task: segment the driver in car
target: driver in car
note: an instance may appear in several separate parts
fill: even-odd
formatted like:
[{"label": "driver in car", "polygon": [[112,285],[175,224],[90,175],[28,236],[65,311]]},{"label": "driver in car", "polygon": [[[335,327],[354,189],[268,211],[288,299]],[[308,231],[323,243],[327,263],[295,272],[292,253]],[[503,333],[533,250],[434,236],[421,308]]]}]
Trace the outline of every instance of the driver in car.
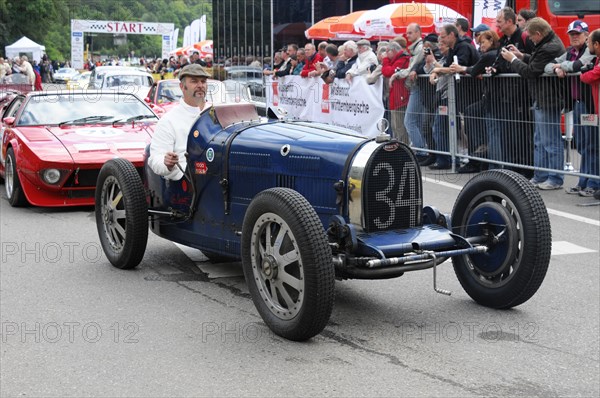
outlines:
[{"label": "driver in car", "polygon": [[183,95],[178,105],[165,114],[157,124],[150,146],[150,156],[147,163],[155,173],[171,180],[178,180],[182,178],[186,165],[185,156],[189,132],[200,113],[208,106],[205,99],[208,87],[207,80],[210,76],[199,64],[190,64],[181,69],[179,75],[180,85]]}]

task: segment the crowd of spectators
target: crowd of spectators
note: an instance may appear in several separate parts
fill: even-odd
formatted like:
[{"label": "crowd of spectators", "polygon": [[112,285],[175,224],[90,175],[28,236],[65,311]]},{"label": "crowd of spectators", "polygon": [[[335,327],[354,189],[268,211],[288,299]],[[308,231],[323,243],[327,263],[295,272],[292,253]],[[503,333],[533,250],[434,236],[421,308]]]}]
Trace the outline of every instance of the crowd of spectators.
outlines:
[{"label": "crowd of spectators", "polygon": [[6,59],[0,56],[0,83],[24,84],[28,84],[36,90],[42,90],[42,82],[44,71],[40,64],[35,61],[31,63],[26,55],[24,55]]},{"label": "crowd of spectators", "polygon": [[[590,33],[587,24],[581,20],[573,21],[568,30],[570,45],[566,48],[546,20],[536,17],[533,11],[524,9],[517,13],[507,6],[498,13],[496,24],[500,35],[483,23],[471,29],[467,20],[459,18],[455,24],[446,24],[435,34],[423,35],[418,24],[407,25],[406,36],[378,43],[375,50],[368,40],[348,41],[339,46],[330,43],[306,44],[301,62],[290,44],[274,55],[274,66],[265,68],[264,74],[279,77],[298,73],[303,77],[320,77],[328,84],[336,78],[351,82],[356,76],[363,76],[370,85],[383,78],[383,102],[396,139],[413,147],[420,165],[435,170],[448,169],[453,166],[449,154],[448,86],[451,79],[459,80],[462,74],[474,78],[455,85],[456,113],[463,119],[457,139],[466,154],[487,159],[485,163],[471,159],[457,164],[459,173],[472,173],[488,168],[511,168],[527,177],[539,190],[563,189],[564,145],[561,129],[561,115],[572,111],[575,120],[574,141],[581,158],[580,173],[599,176],[599,128],[580,123],[581,115],[598,114],[598,103],[600,30]],[[598,178],[581,177],[576,186],[565,188],[566,193],[589,197],[600,187]],[[428,80],[416,76],[428,74]],[[293,59],[296,65],[293,69],[289,65]]]},{"label": "crowd of spectators", "polygon": [[173,73],[173,77],[177,77],[181,69],[185,66],[191,64],[197,64],[204,67],[212,67],[213,63],[213,59],[211,55],[201,56],[199,51],[192,51],[190,55],[171,56],[169,59],[165,58],[164,59],[158,58],[147,61],[143,59],[140,60],[140,65],[144,67],[148,73],[157,74],[164,80],[166,73]]}]

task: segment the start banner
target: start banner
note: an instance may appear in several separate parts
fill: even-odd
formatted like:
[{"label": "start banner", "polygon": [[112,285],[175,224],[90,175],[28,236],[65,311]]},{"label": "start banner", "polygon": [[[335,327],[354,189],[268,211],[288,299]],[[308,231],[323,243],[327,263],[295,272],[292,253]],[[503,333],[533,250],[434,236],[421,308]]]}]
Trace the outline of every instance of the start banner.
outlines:
[{"label": "start banner", "polygon": [[325,84],[320,77],[308,78],[303,78],[299,76],[286,76],[275,79],[267,78],[267,106],[279,107],[287,110],[289,118],[303,120],[315,121],[351,129],[365,136],[374,137],[378,134],[376,126],[378,120],[382,118],[384,114],[382,95],[383,82],[381,78],[374,84],[369,86],[363,77],[355,77],[350,83],[343,79],[337,79],[331,84]]}]

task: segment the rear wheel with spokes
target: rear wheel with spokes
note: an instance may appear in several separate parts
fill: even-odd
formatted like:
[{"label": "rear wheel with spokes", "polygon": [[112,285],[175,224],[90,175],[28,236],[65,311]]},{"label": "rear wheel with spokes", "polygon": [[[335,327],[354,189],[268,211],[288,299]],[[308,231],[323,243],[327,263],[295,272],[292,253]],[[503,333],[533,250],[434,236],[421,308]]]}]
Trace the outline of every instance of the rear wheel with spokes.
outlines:
[{"label": "rear wheel with spokes", "polygon": [[114,159],[107,162],[100,171],[96,188],[96,208],[95,212],[97,228],[103,250],[111,264],[120,269],[132,269],[142,261],[148,238],[148,220],[147,205],[144,188],[137,170],[130,162],[124,159]]}]

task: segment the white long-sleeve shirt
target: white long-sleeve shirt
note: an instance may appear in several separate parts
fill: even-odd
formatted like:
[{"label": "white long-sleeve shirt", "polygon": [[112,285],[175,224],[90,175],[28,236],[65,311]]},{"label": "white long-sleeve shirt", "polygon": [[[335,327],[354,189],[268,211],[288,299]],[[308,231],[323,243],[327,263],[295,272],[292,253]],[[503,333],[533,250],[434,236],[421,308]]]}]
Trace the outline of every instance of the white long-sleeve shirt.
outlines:
[{"label": "white long-sleeve shirt", "polygon": [[356,76],[369,74],[370,70],[369,69],[371,65],[378,65],[377,55],[370,49],[362,53],[359,53],[357,60],[346,74],[349,74],[354,77]]},{"label": "white long-sleeve shirt", "polygon": [[182,98],[177,106],[172,109],[163,116],[157,124],[150,145],[150,156],[148,160],[148,164],[155,173],[171,180],[180,180],[184,175],[176,165],[169,171],[164,162],[164,157],[167,152],[174,152],[178,154],[180,167],[185,170],[187,162],[185,156],[188,138],[191,129],[201,112],[200,108],[187,105]]}]

